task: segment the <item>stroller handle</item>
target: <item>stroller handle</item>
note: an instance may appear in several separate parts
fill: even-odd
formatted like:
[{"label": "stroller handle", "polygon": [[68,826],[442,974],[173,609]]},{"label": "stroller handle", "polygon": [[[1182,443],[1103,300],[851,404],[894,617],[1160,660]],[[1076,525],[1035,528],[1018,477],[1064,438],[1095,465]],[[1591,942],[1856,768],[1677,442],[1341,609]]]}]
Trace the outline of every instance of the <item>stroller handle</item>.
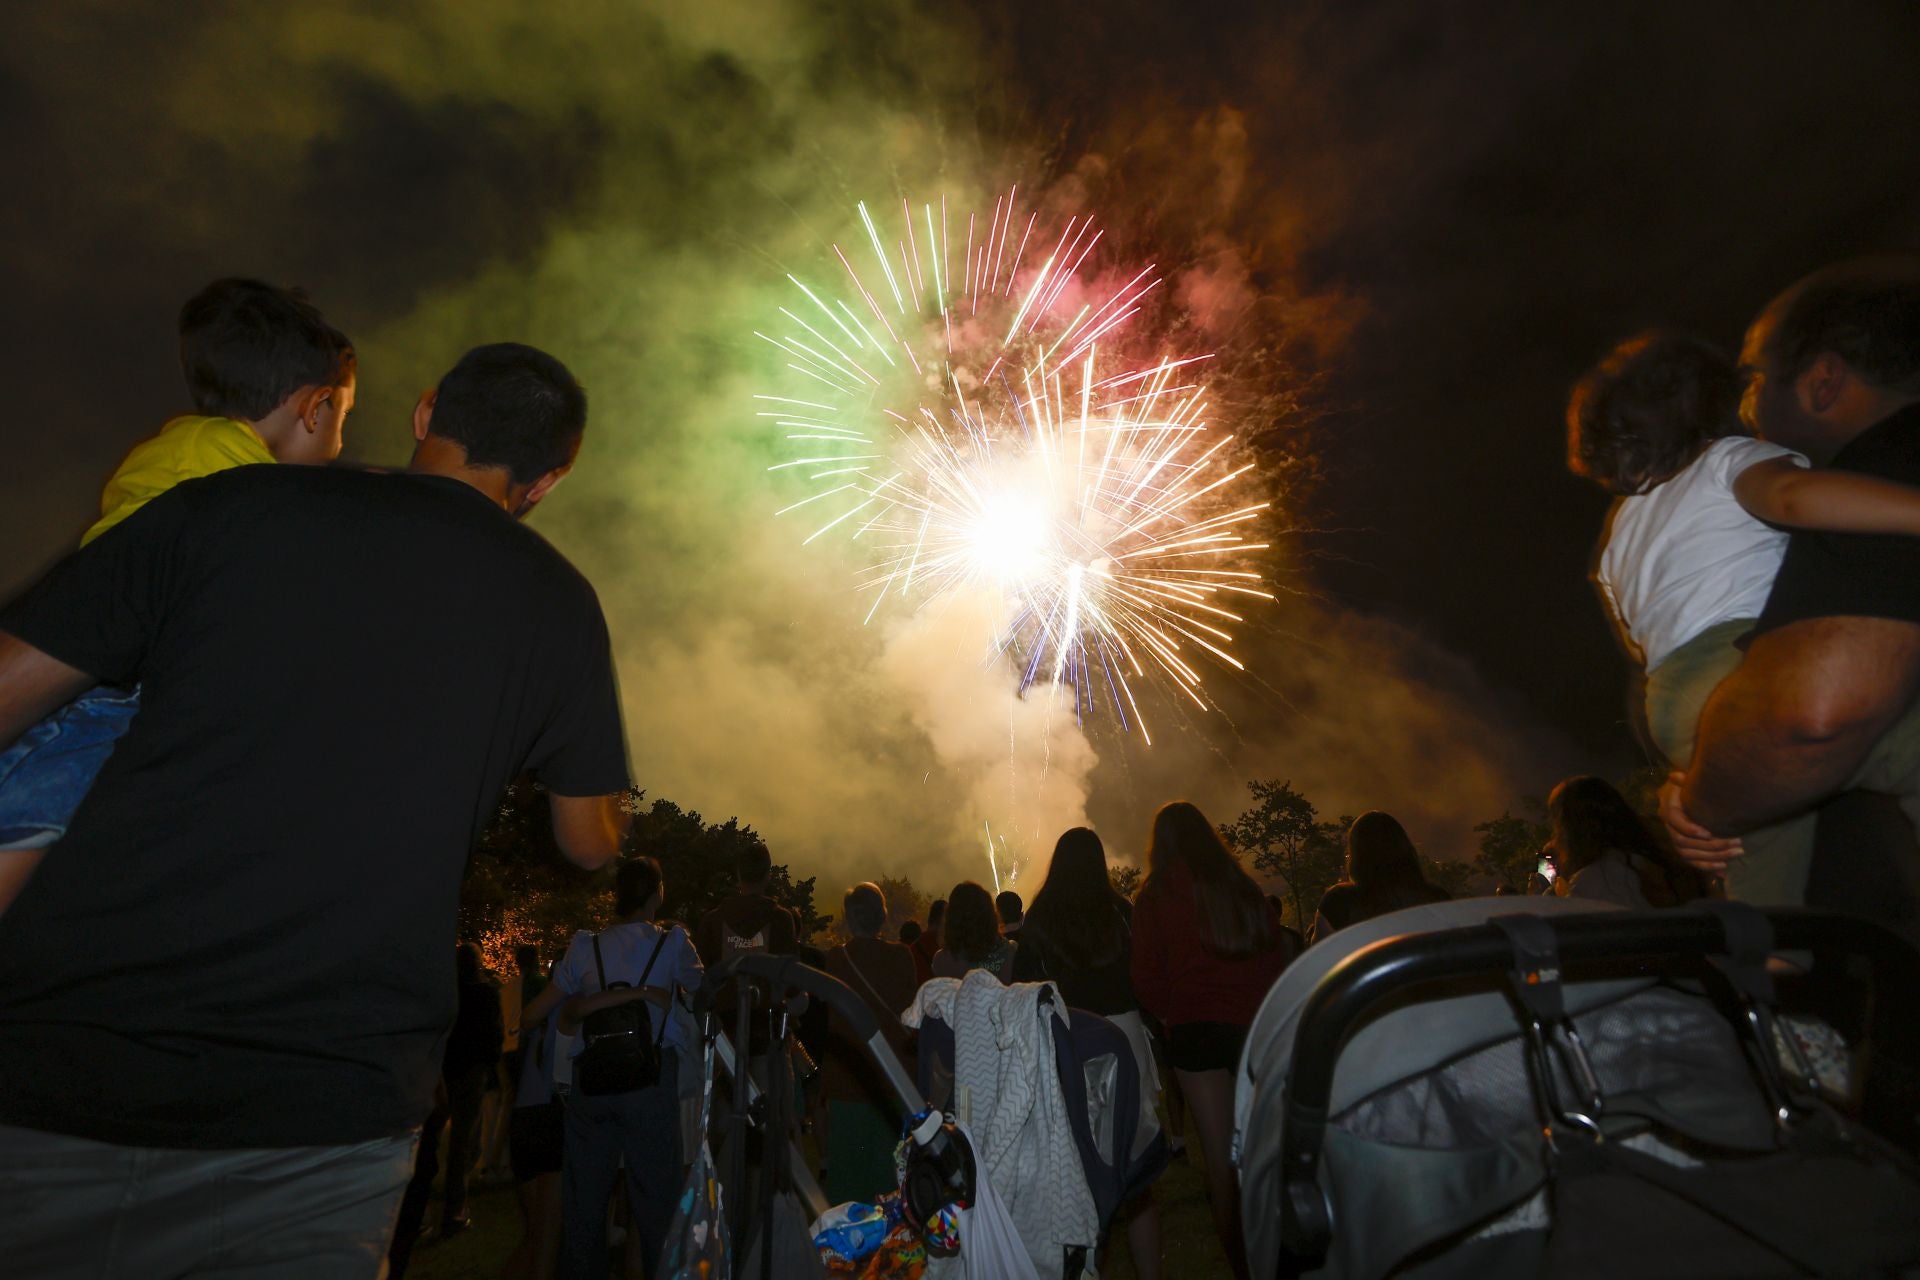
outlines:
[{"label": "stroller handle", "polygon": [[[1286,1082],[1281,1150],[1282,1218],[1290,1253],[1316,1254],[1332,1227],[1332,1212],[1316,1180],[1337,1060],[1344,1041],[1379,1004],[1418,985],[1504,970],[1514,962],[1513,940],[1495,924],[1482,925],[1384,939],[1347,956],[1318,983],[1302,1009]],[[1537,916],[1553,930],[1562,962],[1638,960],[1675,962],[1730,951],[1730,942],[1721,916],[1703,909]],[[1920,983],[1920,956],[1886,926],[1838,912],[1799,908],[1777,908],[1760,912],[1772,929],[1776,949],[1859,956],[1869,961],[1879,990],[1912,990]]]},{"label": "stroller handle", "polygon": [[846,1022],[855,1039],[865,1044],[875,1062],[910,1115],[926,1109],[924,1098],[893,1050],[877,1017],[863,998],[833,976],[792,957],[750,953],[734,956],[709,970],[693,995],[690,1008],[695,1018],[704,1021],[720,990],[740,977],[761,980],[774,993],[794,988],[824,1002],[834,1014]]}]

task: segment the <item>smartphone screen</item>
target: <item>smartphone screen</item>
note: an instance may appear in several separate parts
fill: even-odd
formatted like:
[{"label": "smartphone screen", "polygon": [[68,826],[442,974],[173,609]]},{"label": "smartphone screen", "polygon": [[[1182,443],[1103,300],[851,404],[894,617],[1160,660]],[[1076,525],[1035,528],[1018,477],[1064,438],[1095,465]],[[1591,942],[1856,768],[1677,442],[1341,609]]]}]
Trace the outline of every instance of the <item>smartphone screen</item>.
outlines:
[{"label": "smartphone screen", "polygon": [[1537,859],[1536,873],[1549,882],[1556,878],[1557,872],[1552,861],[1544,857]]}]

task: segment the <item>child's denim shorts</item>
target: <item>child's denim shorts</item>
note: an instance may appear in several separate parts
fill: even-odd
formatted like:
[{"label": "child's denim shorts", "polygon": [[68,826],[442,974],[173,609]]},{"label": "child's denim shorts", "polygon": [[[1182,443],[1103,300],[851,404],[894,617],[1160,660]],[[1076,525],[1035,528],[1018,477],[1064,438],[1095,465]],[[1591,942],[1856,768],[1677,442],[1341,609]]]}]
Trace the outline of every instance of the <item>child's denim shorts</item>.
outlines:
[{"label": "child's denim shorts", "polygon": [[44,847],[58,840],[139,707],[139,689],[125,690],[102,685],[93,688],[28,730],[13,746],[0,755],[0,849]]}]

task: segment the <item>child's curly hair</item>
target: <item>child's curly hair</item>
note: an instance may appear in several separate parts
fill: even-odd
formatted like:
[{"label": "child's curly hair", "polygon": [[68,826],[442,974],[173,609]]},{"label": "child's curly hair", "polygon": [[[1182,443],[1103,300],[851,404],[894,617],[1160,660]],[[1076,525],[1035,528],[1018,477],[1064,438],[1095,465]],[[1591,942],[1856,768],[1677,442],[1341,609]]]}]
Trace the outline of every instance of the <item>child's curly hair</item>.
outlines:
[{"label": "child's curly hair", "polygon": [[1619,343],[1575,384],[1567,408],[1568,468],[1619,497],[1643,493],[1686,468],[1713,440],[1745,433],[1738,416],[1744,381],[1733,361],[1711,343],[1683,334],[1649,330]]}]

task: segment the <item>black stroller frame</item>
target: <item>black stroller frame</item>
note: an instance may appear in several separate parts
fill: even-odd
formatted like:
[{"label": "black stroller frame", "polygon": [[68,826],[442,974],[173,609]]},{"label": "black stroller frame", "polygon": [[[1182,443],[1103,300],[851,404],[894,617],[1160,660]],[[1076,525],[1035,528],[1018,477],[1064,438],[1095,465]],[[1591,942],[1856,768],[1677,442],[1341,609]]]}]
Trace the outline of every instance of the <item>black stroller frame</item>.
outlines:
[{"label": "black stroller frame", "polygon": [[[689,1005],[704,1034],[716,1040],[717,1058],[733,1077],[734,1101],[726,1163],[720,1180],[732,1212],[735,1253],[743,1274],[757,1238],[762,1280],[773,1276],[775,1202],[783,1191],[796,1197],[811,1221],[828,1207],[791,1130],[792,1082],[787,1036],[789,990],[824,1001],[867,1049],[908,1117],[928,1109],[920,1090],[896,1055],[868,1004],[842,982],[791,957],[746,953],[710,970]],[[971,1203],[975,1163],[965,1139],[947,1119],[936,1113],[915,1129],[904,1191],[910,1219],[919,1227],[934,1209],[948,1202]],[[773,1043],[780,1051],[768,1053],[769,1075],[764,1092],[738,1062],[738,1046],[748,1045],[757,999],[772,1019]],[[756,1123],[763,1132],[763,1159],[756,1212],[745,1212],[740,1196],[748,1183],[747,1130]],[[720,1028],[715,999],[730,984],[738,987],[732,1038]],[[777,1145],[786,1158],[771,1156]]]},{"label": "black stroller frame", "polygon": [[[1875,1052],[1862,1077],[1859,1120],[1905,1151],[1920,1149],[1920,1030],[1885,993],[1920,990],[1920,955],[1888,929],[1841,913],[1807,909],[1757,910],[1714,902],[1703,909],[1565,916],[1509,916],[1484,924],[1388,938],[1345,957],[1317,984],[1302,1009],[1285,1087],[1280,1149],[1282,1274],[1310,1268],[1329,1246],[1338,1206],[1331,1204],[1319,1178],[1337,1060],[1348,1037],[1385,1004],[1447,981],[1503,973],[1521,975],[1510,987],[1530,1058],[1540,1065],[1556,1047],[1579,1083],[1585,1055],[1569,1021],[1555,1015],[1561,967],[1700,978],[1731,1012],[1781,1130],[1791,1124],[1804,1083],[1781,1071],[1772,1047],[1766,957],[1771,951],[1809,952],[1818,960],[1863,959],[1870,967],[1876,996],[1867,1038]],[[1550,1141],[1556,1124],[1577,1129],[1598,1099],[1553,1097],[1550,1071],[1546,1071],[1545,1131]],[[1565,1023],[1561,1042],[1551,1043],[1558,1023]]]}]

